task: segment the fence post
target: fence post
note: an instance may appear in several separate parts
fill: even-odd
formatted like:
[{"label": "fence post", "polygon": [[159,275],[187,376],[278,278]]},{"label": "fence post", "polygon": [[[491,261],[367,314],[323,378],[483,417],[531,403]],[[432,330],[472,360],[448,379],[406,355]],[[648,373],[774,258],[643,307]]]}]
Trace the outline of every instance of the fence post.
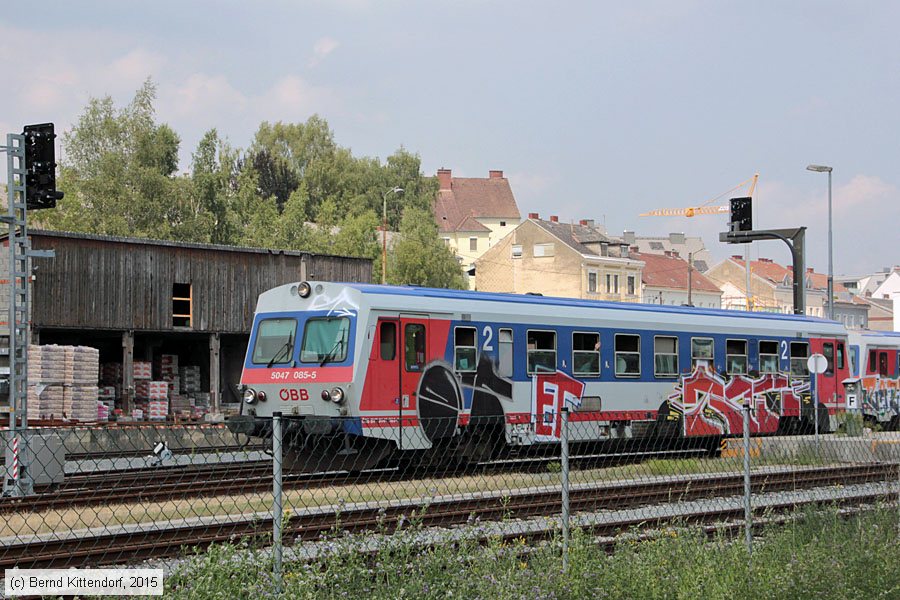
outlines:
[{"label": "fence post", "polygon": [[274,580],[276,588],[276,594],[280,596],[283,590],[283,570],[282,566],[283,554],[282,542],[283,534],[283,508],[282,485],[282,471],[283,457],[282,450],[283,440],[281,416],[281,412],[275,412],[272,419],[273,429],[273,507],[272,511],[273,527],[273,556]]},{"label": "fence post", "polygon": [[751,407],[749,401],[745,403],[743,413],[743,444],[744,498],[745,534],[745,538],[748,554],[752,554],[752,520],[751,497],[750,460],[750,413]]},{"label": "fence post", "polygon": [[568,563],[570,503],[569,494],[569,456],[568,439],[569,407],[563,406],[561,410],[561,432],[560,436],[561,452],[561,487],[562,501],[561,511],[563,544],[562,549],[562,568],[563,572],[567,572]]}]

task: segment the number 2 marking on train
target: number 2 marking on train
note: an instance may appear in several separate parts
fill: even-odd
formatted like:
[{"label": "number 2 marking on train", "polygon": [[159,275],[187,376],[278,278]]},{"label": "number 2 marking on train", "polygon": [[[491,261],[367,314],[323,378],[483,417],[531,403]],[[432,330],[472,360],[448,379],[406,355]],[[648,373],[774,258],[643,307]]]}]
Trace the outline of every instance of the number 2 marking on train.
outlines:
[{"label": "number 2 marking on train", "polygon": [[493,347],[491,343],[493,336],[493,329],[489,326],[485,326],[482,333],[485,338],[482,348],[483,351],[488,352],[493,351]]},{"label": "number 2 marking on train", "polygon": [[788,352],[788,346],[786,341],[782,339],[781,344],[781,358],[784,362],[788,360],[787,350]]}]

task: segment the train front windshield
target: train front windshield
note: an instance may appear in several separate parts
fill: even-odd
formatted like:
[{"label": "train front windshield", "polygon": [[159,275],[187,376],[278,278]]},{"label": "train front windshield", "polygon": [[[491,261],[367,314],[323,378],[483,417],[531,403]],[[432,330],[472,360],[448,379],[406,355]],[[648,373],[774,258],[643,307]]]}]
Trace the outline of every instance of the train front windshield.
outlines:
[{"label": "train front windshield", "polygon": [[254,364],[271,364],[290,361],[292,356],[296,337],[297,321],[291,318],[280,318],[278,319],[266,319],[261,321],[258,326],[258,330],[252,358]]},{"label": "train front windshield", "polygon": [[326,317],[324,318],[312,318],[307,321],[304,328],[303,341],[300,353],[300,361],[304,363],[316,363],[323,364],[327,362],[342,362],[347,358],[350,321],[347,317]]}]

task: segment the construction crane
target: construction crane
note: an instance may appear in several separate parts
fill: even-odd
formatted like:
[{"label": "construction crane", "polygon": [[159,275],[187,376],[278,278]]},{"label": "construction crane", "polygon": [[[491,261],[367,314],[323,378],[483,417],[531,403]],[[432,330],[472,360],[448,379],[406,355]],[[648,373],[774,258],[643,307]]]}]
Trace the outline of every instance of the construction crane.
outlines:
[{"label": "construction crane", "polygon": [[[752,177],[698,206],[683,208],[670,208],[653,210],[640,214],[640,216],[689,217],[700,215],[730,213],[730,205],[712,205],[719,199],[749,185],[747,196],[752,199],[758,179],[759,174],[755,173]],[[745,256],[745,285],[746,307],[748,311],[753,311],[753,301],[751,287],[751,271],[749,245],[747,245],[744,252]],[[689,255],[688,274],[689,279],[688,290],[688,304],[691,304],[692,288],[691,290],[692,261]]]},{"label": "construction crane", "polygon": [[752,198],[759,175],[758,173],[745,181],[702,204],[698,206],[683,208],[666,208],[653,210],[640,214],[640,216],[658,216],[671,217],[676,216],[693,217],[699,215],[729,213],[731,207],[727,205],[723,206],[711,205],[716,201],[725,196],[750,184],[747,196]]}]

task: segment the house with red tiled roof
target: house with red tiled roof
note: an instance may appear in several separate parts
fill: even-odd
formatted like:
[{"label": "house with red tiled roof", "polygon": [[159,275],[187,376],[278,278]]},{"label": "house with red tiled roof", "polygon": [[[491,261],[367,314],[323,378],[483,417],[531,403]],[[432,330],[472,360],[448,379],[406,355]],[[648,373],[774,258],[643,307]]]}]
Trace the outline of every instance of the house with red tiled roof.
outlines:
[{"label": "house with red tiled roof", "polygon": [[487,178],[453,177],[451,169],[438,169],[439,190],[433,204],[433,212],[441,237],[456,254],[462,267],[470,277],[470,286],[474,287],[474,276],[475,261],[497,242],[518,226],[522,219],[508,180],[501,170],[490,170]]},{"label": "house with red tiled roof", "polygon": [[715,283],[701,273],[676,252],[665,250],[663,254],[638,252],[636,247],[632,247],[629,256],[644,263],[641,274],[643,303],[648,303],[680,306],[685,305],[709,308],[721,308],[723,292]]}]

